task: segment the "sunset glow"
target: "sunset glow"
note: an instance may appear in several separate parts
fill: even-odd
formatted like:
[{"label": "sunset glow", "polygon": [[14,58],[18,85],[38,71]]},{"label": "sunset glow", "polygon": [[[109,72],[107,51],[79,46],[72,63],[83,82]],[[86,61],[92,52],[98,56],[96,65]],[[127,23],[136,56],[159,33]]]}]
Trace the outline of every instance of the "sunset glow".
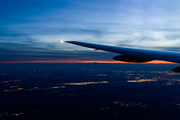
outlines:
[{"label": "sunset glow", "polygon": [[[3,63],[125,63],[128,64],[126,63],[133,64],[137,64],[137,63],[133,63],[118,61],[88,61],[74,60],[50,60],[48,61],[18,61],[12,62],[14,61],[6,62],[0,62]],[[178,64],[176,63],[171,62],[156,60],[152,61],[143,63],[138,63],[140,64]]]}]

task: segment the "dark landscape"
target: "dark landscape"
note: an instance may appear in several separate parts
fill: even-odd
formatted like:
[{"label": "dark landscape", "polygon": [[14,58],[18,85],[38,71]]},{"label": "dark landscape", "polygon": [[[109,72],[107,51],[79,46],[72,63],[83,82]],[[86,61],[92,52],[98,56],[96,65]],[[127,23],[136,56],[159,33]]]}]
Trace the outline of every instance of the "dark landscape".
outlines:
[{"label": "dark landscape", "polygon": [[177,66],[176,64],[169,65],[155,64],[108,64],[91,63],[87,64],[1,64],[0,71],[0,119],[5,120],[28,120],[51,119],[59,120],[62,119],[106,119],[129,120],[157,120],[161,119],[166,120],[177,120],[180,116],[179,112],[180,104],[180,74],[172,72],[171,69]]}]

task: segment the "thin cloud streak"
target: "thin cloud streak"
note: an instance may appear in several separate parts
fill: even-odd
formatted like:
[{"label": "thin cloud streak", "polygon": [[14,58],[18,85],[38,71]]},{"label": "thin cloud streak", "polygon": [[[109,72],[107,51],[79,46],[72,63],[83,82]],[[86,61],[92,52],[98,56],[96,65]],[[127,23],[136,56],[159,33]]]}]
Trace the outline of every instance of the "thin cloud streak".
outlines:
[{"label": "thin cloud streak", "polygon": [[109,61],[117,54],[101,52],[93,53],[91,49],[65,44],[60,44],[59,40],[74,41],[78,41],[101,44],[117,46],[117,45],[122,46],[139,48],[174,51],[180,51],[179,47],[180,43],[180,24],[179,22],[180,18],[178,15],[180,12],[179,4],[180,2],[172,0],[153,0],[149,1],[139,0],[114,0],[110,1],[104,0],[93,0],[89,1],[79,0],[74,1],[74,0],[67,1],[61,0],[52,0],[54,1],[46,0],[40,1],[34,0],[29,1],[17,0],[15,1],[11,0],[1,1],[0,8],[0,12],[1,16],[0,21],[0,46],[1,50],[0,57],[0,62],[21,61],[28,61],[26,60],[36,61],[64,59],[101,61],[102,60]]}]

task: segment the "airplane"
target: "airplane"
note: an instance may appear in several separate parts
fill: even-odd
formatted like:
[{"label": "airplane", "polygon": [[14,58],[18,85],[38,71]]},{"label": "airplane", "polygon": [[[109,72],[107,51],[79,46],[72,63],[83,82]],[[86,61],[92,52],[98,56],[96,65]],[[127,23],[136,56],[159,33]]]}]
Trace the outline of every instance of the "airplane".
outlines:
[{"label": "airplane", "polygon": [[[180,63],[180,52],[166,51],[152,50],[140,49],[132,48],[120,47],[104,45],[88,43],[75,41],[63,41],[62,39],[61,43],[65,43],[64,42],[73,44],[85,47],[92,48],[96,50],[101,50],[116,53],[121,54],[112,58],[115,59],[113,60],[128,62],[140,63],[147,62],[154,60],[161,60],[173,62],[178,63]],[[172,69],[173,72],[179,72],[180,74],[180,66],[177,67]]]}]

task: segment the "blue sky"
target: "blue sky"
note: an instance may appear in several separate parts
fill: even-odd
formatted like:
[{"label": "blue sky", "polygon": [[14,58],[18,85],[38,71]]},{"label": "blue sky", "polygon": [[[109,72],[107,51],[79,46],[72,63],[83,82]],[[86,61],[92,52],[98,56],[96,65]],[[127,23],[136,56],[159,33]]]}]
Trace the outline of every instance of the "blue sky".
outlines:
[{"label": "blue sky", "polygon": [[174,0],[149,0],[151,1],[143,0],[37,0],[0,0],[0,47],[1,51],[0,56],[0,62],[13,61],[42,60],[62,60],[66,59],[73,60],[111,60],[116,54],[98,51],[96,52],[90,49],[68,44],[60,44],[59,40],[74,41],[78,41],[109,45],[130,47],[150,49],[180,51],[179,47],[180,45],[180,6],[179,8],[180,1]]}]

